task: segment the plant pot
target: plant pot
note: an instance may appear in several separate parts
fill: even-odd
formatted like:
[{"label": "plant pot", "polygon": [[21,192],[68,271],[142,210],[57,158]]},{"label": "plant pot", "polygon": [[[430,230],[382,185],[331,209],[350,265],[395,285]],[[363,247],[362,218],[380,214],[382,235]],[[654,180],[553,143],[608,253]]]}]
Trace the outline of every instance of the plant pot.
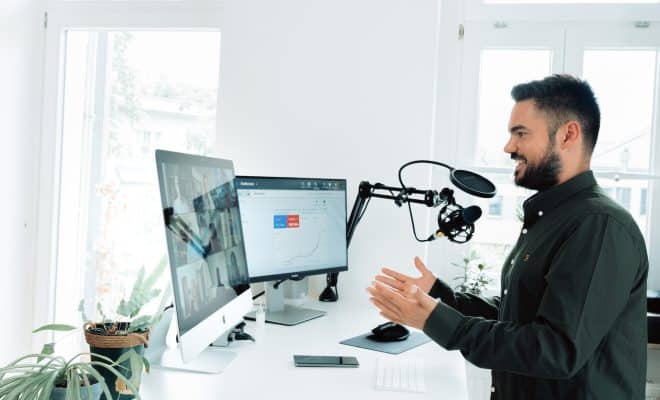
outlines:
[{"label": "plant pot", "polygon": [[468,400],[489,400],[491,396],[491,386],[492,378],[490,370],[480,368],[465,360],[466,378],[468,396]]},{"label": "plant pot", "polygon": [[[90,398],[88,395],[88,391],[86,387],[80,387],[81,400],[98,400],[102,394],[103,391],[102,386],[99,382],[97,382],[89,386],[92,392]],[[67,388],[55,387],[51,393],[50,400],[66,400],[66,392]]]},{"label": "plant pot", "polygon": [[[108,362],[98,356],[106,357],[114,362],[118,360],[126,353],[132,350],[136,352],[142,358],[144,354],[144,348],[148,345],[149,331],[138,333],[130,333],[126,335],[112,335],[103,333],[96,329],[96,324],[86,324],[84,329],[86,341],[90,346],[90,351],[92,354],[92,361],[97,361]],[[109,389],[111,395],[111,399],[106,399],[104,393],[101,397],[102,400],[123,400],[134,399],[135,395],[127,386],[123,380],[117,378],[113,373],[102,367],[94,367],[103,377]],[[114,368],[128,379],[135,382],[139,385],[141,378],[143,365],[140,361],[139,368],[133,370],[129,359],[126,359]]]}]

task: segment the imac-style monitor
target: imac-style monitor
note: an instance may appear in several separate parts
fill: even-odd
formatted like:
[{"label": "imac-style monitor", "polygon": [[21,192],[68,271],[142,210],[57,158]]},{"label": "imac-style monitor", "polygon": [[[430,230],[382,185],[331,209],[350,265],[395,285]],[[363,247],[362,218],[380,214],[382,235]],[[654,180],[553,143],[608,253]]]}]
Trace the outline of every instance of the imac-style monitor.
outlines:
[{"label": "imac-style monitor", "polygon": [[[311,275],[347,270],[346,209],[346,179],[337,179],[237,176],[236,183],[246,247],[248,269],[251,282],[276,282],[286,279],[296,279]],[[290,325],[321,316],[325,312],[283,305],[282,291],[274,285],[266,285],[267,303],[266,321]]]},{"label": "imac-style monitor", "polygon": [[210,343],[242,321],[243,316],[252,308],[252,302],[237,195],[234,185],[234,172],[233,163],[227,160],[156,150],[156,159],[170,267],[176,317],[178,327],[180,355],[184,364],[177,367],[210,372],[220,372],[227,357],[232,358],[232,354],[209,347]]}]

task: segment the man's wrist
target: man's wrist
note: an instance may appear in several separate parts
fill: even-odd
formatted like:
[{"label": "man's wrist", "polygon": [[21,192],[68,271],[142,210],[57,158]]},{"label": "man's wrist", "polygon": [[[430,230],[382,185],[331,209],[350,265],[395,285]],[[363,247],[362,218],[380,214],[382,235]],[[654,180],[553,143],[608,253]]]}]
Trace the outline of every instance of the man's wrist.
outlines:
[{"label": "man's wrist", "polygon": [[447,305],[441,301],[437,301],[435,306],[431,311],[423,326],[423,331],[435,342],[448,349],[450,344],[453,340],[455,331],[464,319],[464,315]]}]

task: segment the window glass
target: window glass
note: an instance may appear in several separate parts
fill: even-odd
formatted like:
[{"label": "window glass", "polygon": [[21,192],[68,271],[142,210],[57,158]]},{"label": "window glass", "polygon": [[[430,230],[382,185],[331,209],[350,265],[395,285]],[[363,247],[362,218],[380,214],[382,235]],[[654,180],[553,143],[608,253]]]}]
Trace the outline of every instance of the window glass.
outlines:
[{"label": "window glass", "polygon": [[220,32],[168,31],[80,31],[67,31],[63,115],[63,161],[59,216],[60,226],[57,261],[58,277],[56,300],[56,321],[72,321],[80,298],[96,299],[104,305],[106,313],[114,312],[120,299],[128,296],[138,270],[143,266],[148,272],[165,260],[166,249],[155,165],[154,150],[158,148],[198,154],[207,154],[214,143],[218,89]]},{"label": "window glass", "polygon": [[502,203],[503,199],[502,196],[497,195],[489,202],[488,214],[492,216],[501,216],[502,214]]},{"label": "window glass", "polygon": [[[491,199],[473,198],[475,204],[488,212],[476,222],[474,235],[468,245],[470,250],[476,252],[477,256],[483,260],[488,267],[488,274],[494,278],[492,286],[499,286],[499,276],[503,262],[516,241],[521,229],[523,216],[522,207],[522,202],[535,193],[515,185],[513,178],[513,165],[511,165],[511,173],[501,173],[495,174],[489,173],[483,174],[497,186],[497,196]],[[493,203],[495,210],[500,213],[493,214]]]},{"label": "window glass", "polygon": [[621,172],[629,171],[646,174],[650,172],[650,155],[654,97],[656,60],[656,52],[651,50],[627,50],[588,50],[584,52],[583,76],[591,85],[597,97],[601,111],[601,127],[596,147],[592,159],[592,168],[597,169],[606,169]]},{"label": "window glass", "polygon": [[510,113],[514,103],[510,95],[512,87],[519,83],[542,78],[550,73],[552,52],[548,50],[489,49],[481,51],[479,99],[478,124],[478,134],[475,157],[475,164],[483,166],[511,166],[511,161],[508,155],[502,149],[508,139],[507,129]]},{"label": "window glass", "polygon": [[647,238],[647,229],[648,225],[647,216],[647,194],[649,186],[649,181],[640,179],[621,179],[617,180],[611,179],[607,179],[599,177],[598,182],[608,196],[610,197],[629,212],[637,223],[643,235]]},{"label": "window glass", "polygon": [[639,214],[642,215],[646,215],[647,211],[647,192],[648,192],[647,188],[641,188],[640,193],[640,206],[639,204],[640,209]]}]

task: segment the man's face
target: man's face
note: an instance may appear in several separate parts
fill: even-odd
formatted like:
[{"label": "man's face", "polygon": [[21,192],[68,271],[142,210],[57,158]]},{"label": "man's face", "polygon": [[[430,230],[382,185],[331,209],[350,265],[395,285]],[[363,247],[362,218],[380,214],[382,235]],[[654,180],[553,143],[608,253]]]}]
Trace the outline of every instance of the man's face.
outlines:
[{"label": "man's face", "polygon": [[548,123],[544,113],[537,110],[533,100],[525,100],[515,104],[512,111],[509,124],[510,137],[504,148],[505,152],[510,154],[512,159],[517,161],[514,174],[516,184],[529,189],[543,191],[557,184],[561,166],[561,162],[554,144],[554,134],[551,141],[548,130]]}]

